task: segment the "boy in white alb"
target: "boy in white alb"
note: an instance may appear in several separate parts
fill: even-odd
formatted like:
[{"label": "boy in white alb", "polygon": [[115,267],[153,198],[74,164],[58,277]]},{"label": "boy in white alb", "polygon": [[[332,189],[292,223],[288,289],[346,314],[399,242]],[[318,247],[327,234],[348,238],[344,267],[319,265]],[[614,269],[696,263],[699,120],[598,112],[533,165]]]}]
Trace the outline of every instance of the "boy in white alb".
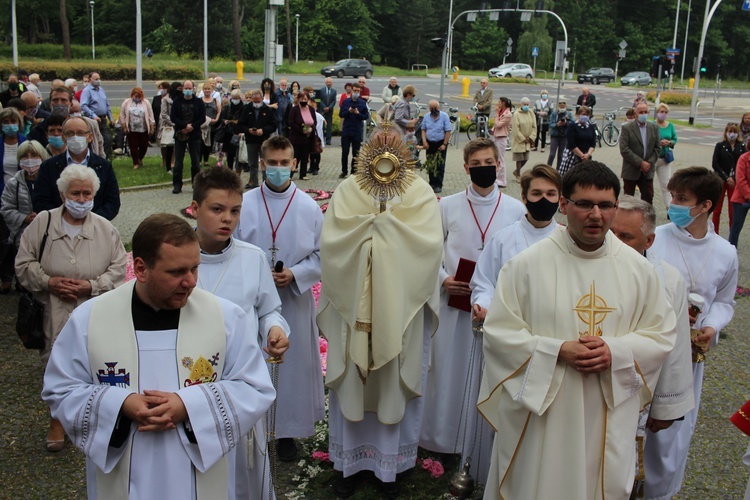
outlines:
[{"label": "boy in white alb", "polygon": [[325,418],[323,380],[320,358],[318,329],[315,323],[316,306],[311,287],[320,280],[321,273],[319,249],[323,215],[316,202],[307,194],[297,188],[289,177],[296,168],[292,145],[287,138],[276,136],[265,141],[262,146],[261,168],[267,176],[260,188],[244,193],[240,221],[235,232],[235,238],[257,246],[266,253],[266,266],[272,269],[272,277],[282,303],[282,313],[289,326],[293,343],[285,354],[285,361],[279,368],[276,427],[276,435],[279,439],[278,456],[281,461],[294,461],[298,454],[294,439],[313,436],[315,422]]},{"label": "boy in white alb", "polygon": [[476,262],[490,236],[521,219],[526,211],[522,203],[498,190],[495,185],[498,152],[493,140],[477,139],[468,143],[464,149],[464,168],[472,181],[466,190],[440,199],[440,205],[443,234],[444,259],[439,278],[441,285],[440,315],[438,329],[433,338],[431,368],[427,380],[424,415],[420,437],[420,447],[434,452],[451,454],[460,453],[471,458],[472,468],[482,468],[485,476],[489,466],[492,431],[475,411],[483,362],[481,333],[472,331],[471,312],[449,305],[450,296],[462,296],[469,310],[469,280],[462,281],[456,276],[460,259]]},{"label": "boy in white alb", "polygon": [[[709,217],[722,193],[722,180],[713,172],[701,167],[690,167],[675,172],[667,185],[673,199],[667,212],[671,222],[656,229],[656,239],[652,249],[656,255],[679,270],[686,284],[688,294],[695,293],[704,299],[703,310],[695,317],[691,318],[692,328],[704,332],[693,340],[693,351],[704,351],[696,344],[705,343],[714,347],[718,342],[718,333],[732,320],[738,273],[738,259],[735,247],[715,233]],[[704,362],[693,363],[693,384],[695,407],[682,420],[657,433],[647,432],[645,451],[645,497],[651,499],[670,499],[681,490],[691,439],[696,425],[703,380]]]},{"label": "boy in white alb", "polygon": [[[196,232],[201,249],[201,263],[196,286],[241,306],[248,316],[258,319],[259,330],[247,333],[257,337],[257,342],[269,355],[283,360],[283,354],[290,345],[286,334],[289,328],[281,313],[281,303],[263,252],[253,245],[235,239],[231,236],[239,221],[243,193],[241,180],[233,170],[219,167],[202,170],[194,179],[193,201],[191,207],[197,222]],[[267,500],[274,498],[270,475],[270,464],[266,450],[266,433],[267,423],[261,418],[248,435],[248,439],[240,442],[235,453],[229,454],[230,468],[233,472],[236,491],[239,497]]]}]

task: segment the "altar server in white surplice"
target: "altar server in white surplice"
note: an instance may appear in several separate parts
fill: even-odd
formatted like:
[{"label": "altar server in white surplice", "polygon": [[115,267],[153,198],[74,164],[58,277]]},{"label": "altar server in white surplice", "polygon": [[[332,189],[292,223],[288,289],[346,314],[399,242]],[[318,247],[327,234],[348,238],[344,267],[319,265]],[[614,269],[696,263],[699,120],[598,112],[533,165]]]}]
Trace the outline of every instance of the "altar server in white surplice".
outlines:
[{"label": "altar server in white surplice", "polygon": [[[693,351],[703,351],[695,344],[704,342],[713,347],[718,343],[718,333],[732,320],[738,272],[738,259],[735,247],[716,234],[709,217],[722,193],[722,180],[714,172],[702,167],[690,167],[675,172],[667,185],[673,199],[668,211],[671,222],[656,229],[656,239],[651,251],[679,270],[685,282],[687,294],[696,293],[704,299],[704,305],[691,328],[704,332],[693,340]],[[645,460],[645,497],[651,499],[669,499],[680,491],[687,462],[689,448],[697,419],[703,380],[704,362],[696,362],[692,370],[695,407],[682,420],[655,434],[647,432]],[[712,362],[710,353],[706,362]]]},{"label": "altar server in white surplice", "polygon": [[[286,334],[289,328],[281,313],[281,304],[264,252],[253,245],[235,239],[231,236],[239,221],[243,190],[239,176],[231,169],[215,167],[202,170],[194,179],[193,201],[191,207],[197,222],[196,232],[201,250],[201,264],[198,275],[197,286],[240,306],[248,316],[257,318],[259,326],[258,331],[248,331],[248,335],[257,337],[258,344],[270,355],[283,360],[283,354],[290,345]],[[237,497],[262,500],[274,498],[270,480],[270,464],[267,453],[265,419],[260,419],[248,435],[228,457],[230,468],[230,481],[233,473]]]},{"label": "altar server in white surplice", "polygon": [[609,227],[615,214],[620,186],[618,178],[608,167],[596,161],[585,161],[564,176],[560,211],[567,216],[567,228],[559,228],[512,259],[500,270],[499,282],[484,325],[485,368],[479,398],[479,409],[498,433],[494,443],[489,477],[485,490],[485,499],[567,498],[578,499],[628,498],[634,479],[634,440],[640,409],[650,400],[658,372],[675,342],[675,318],[653,265],[610,233]]},{"label": "altar server in white surplice", "polygon": [[260,187],[244,194],[240,221],[234,236],[238,239],[257,246],[265,252],[269,268],[284,267],[271,273],[282,304],[282,314],[289,325],[291,342],[283,364],[279,366],[276,427],[279,460],[292,462],[299,455],[294,439],[313,436],[315,422],[325,418],[323,380],[320,358],[318,330],[315,321],[316,308],[312,288],[321,278],[319,249],[323,215],[317,203],[306,193],[298,189],[289,177],[296,167],[292,145],[286,138],[278,136],[266,140],[261,147],[261,167],[267,177]]},{"label": "altar server in white surplice", "polygon": [[478,322],[484,321],[496,287],[499,272],[506,262],[525,249],[550,235],[557,225],[553,218],[559,207],[559,200],[563,182],[558,172],[553,168],[543,164],[538,164],[521,176],[521,197],[528,213],[521,219],[493,235],[479,257],[476,268],[470,284],[473,319]]},{"label": "altar server in white surplice", "polygon": [[[449,454],[462,453],[471,457],[473,469],[483,461],[481,469],[487,470],[493,431],[475,410],[483,362],[481,333],[473,331],[469,300],[470,292],[469,283],[470,275],[463,278],[457,274],[460,259],[476,262],[490,236],[521,219],[527,210],[517,199],[501,193],[495,186],[498,152],[494,141],[487,139],[477,139],[468,143],[464,149],[464,167],[472,182],[465,190],[439,200],[443,233],[444,260],[440,272],[440,310],[439,327],[432,341],[431,364],[424,396],[425,406],[419,446],[429,451]],[[463,297],[467,311],[448,304],[451,296]],[[482,451],[482,443],[490,444]]]},{"label": "altar server in white surplice", "polygon": [[175,215],[155,214],[142,221],[133,237],[135,280],[86,303],[74,311],[55,344],[46,372],[42,396],[71,439],[87,456],[88,498],[96,499],[182,498],[186,499],[243,498],[234,488],[226,457],[267,410],[275,395],[255,337],[247,334],[258,330],[257,319],[246,315],[237,305],[195,288],[200,256],[196,233],[185,220]]},{"label": "altar server in white surplice", "polygon": [[322,268],[323,272],[318,325],[329,342],[326,384],[329,389],[329,451],[335,469],[343,473],[334,483],[334,493],[340,497],[352,495],[358,483],[357,473],[370,469],[380,481],[383,497],[394,496],[398,490],[397,474],[416,466],[431,337],[437,327],[439,301],[438,273],[443,253],[439,205],[430,185],[407,169],[402,193],[385,202],[382,212],[380,202],[358,183],[368,179],[363,171],[338,185],[327,211],[321,240]]}]

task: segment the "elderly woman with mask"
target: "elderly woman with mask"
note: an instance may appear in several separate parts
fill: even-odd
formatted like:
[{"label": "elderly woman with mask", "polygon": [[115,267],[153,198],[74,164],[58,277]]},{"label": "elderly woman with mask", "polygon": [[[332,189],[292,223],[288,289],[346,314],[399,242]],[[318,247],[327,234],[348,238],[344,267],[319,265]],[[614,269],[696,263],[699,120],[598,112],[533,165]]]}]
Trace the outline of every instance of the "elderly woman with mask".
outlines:
[{"label": "elderly woman with mask", "polygon": [[41,163],[50,157],[47,151],[38,141],[31,140],[25,142],[19,147],[17,155],[21,170],[7,182],[2,194],[2,204],[0,208],[0,213],[10,233],[9,242],[18,248],[21,236],[26,228],[37,217],[32,205],[31,196]]},{"label": "elderly woman with mask", "polygon": [[536,116],[530,108],[530,99],[527,97],[523,97],[520,102],[520,106],[513,115],[511,123],[511,150],[516,167],[514,174],[516,180],[520,182],[521,169],[528,162],[530,151],[535,141],[537,134],[537,123]]},{"label": "elderly woman with mask", "polygon": [[[72,311],[80,304],[91,298],[113,289],[124,282],[126,269],[126,254],[119,233],[109,221],[91,212],[94,196],[101,182],[92,168],[72,163],[63,170],[56,184],[65,203],[59,207],[37,215],[22,235],[15,267],[19,282],[44,305],[45,348],[41,350],[41,361],[46,365],[54,342]],[[51,419],[45,447],[50,451],[60,451],[64,445],[64,431],[59,421]]]},{"label": "elderly woman with mask", "polygon": [[149,145],[149,136],[153,133],[155,126],[155,121],[152,108],[144,98],[144,93],[141,87],[135,87],[131,90],[130,98],[125,100],[122,105],[119,120],[125,134],[126,134],[134,170],[143,166],[143,159],[147,152]]}]

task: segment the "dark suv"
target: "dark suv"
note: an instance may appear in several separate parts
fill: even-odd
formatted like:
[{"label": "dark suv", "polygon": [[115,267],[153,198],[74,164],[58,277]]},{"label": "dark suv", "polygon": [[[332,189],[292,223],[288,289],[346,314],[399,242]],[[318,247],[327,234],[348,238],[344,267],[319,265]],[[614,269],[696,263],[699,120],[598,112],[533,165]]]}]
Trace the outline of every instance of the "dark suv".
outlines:
[{"label": "dark suv", "polygon": [[327,77],[330,76],[335,76],[338,78],[342,78],[345,76],[351,76],[356,77],[363,76],[369,79],[373,76],[373,69],[371,64],[369,61],[362,59],[345,59],[337,62],[333,65],[325,67],[321,69],[321,74]]},{"label": "dark suv", "polygon": [[587,72],[578,74],[577,81],[580,83],[590,82],[595,85],[601,83],[608,83],[615,80],[615,71],[611,68],[600,68],[596,67],[594,68],[590,68]]}]

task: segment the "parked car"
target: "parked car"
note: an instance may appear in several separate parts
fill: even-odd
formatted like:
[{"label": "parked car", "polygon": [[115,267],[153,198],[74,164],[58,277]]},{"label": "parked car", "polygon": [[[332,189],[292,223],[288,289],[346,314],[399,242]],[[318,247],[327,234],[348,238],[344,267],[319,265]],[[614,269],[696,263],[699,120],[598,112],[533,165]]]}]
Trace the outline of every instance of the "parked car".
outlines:
[{"label": "parked car", "polygon": [[488,71],[488,77],[493,78],[498,78],[500,77],[505,78],[509,77],[522,78],[529,80],[533,79],[533,69],[528,64],[514,63],[507,63],[491,69]]},{"label": "parked car", "polygon": [[362,59],[345,59],[337,62],[333,65],[323,67],[321,70],[321,74],[325,76],[335,76],[338,78],[342,78],[346,76],[358,77],[363,76],[368,79],[373,76],[373,67],[369,61]]},{"label": "parked car", "polygon": [[650,85],[652,82],[651,76],[647,72],[638,71],[634,72],[630,72],[623,76],[620,83],[624,86],[631,85],[636,85],[640,86],[645,85]]},{"label": "parked car", "polygon": [[615,71],[611,68],[605,68],[595,67],[590,69],[584,73],[579,73],[577,79],[578,83],[590,82],[595,85],[603,82],[608,83],[615,80]]}]

